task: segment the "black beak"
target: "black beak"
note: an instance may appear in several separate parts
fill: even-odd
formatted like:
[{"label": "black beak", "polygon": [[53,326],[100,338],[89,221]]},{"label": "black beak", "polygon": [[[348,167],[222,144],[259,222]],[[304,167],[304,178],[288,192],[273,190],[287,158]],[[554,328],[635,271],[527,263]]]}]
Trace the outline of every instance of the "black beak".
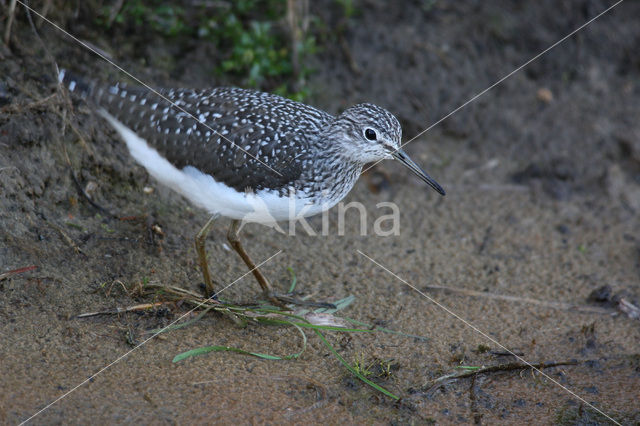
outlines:
[{"label": "black beak", "polygon": [[399,149],[399,150],[393,152],[392,154],[395,159],[399,161],[408,168],[436,191],[443,196],[445,195],[444,189],[407,155],[405,152]]}]

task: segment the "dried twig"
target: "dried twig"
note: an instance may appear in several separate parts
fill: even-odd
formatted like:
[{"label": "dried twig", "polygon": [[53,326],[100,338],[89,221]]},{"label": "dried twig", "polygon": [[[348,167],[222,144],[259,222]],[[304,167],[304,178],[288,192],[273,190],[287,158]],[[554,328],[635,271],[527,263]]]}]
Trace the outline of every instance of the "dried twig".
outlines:
[{"label": "dried twig", "polygon": [[289,412],[284,415],[288,418],[294,417],[299,415],[322,407],[326,405],[327,399],[327,391],[326,387],[322,384],[310,378],[302,376],[276,376],[272,379],[279,380],[291,380],[293,379],[303,381],[308,383],[307,387],[313,387],[316,392],[316,402],[311,405],[307,407]]},{"label": "dried twig", "polygon": [[[68,124],[71,129],[75,133],[83,147],[91,157],[95,157],[93,152],[81,133],[66,116],[67,115],[55,110],[53,111],[63,120],[64,124]],[[68,162],[69,166],[71,166],[70,160]],[[67,158],[68,160],[68,155]]]},{"label": "dried twig", "polygon": [[11,30],[12,24],[15,16],[15,12],[17,0],[12,0],[10,4],[7,19],[4,36],[4,42],[7,46],[8,45],[10,40]]},{"label": "dried twig", "polygon": [[606,315],[610,315],[612,314],[611,310],[602,308],[583,305],[577,305],[568,303],[547,301],[530,298],[484,292],[459,288],[444,286],[431,285],[423,288],[426,290],[442,290],[474,297],[479,297],[529,304],[543,306],[549,308],[568,311],[572,311],[584,313],[592,313]]},{"label": "dried twig", "polygon": [[198,304],[203,303],[203,308],[209,307],[208,304],[212,304],[219,307],[221,303],[213,299],[205,299],[202,295],[189,290],[174,286],[169,286],[151,283],[147,283],[144,287],[145,292],[149,293],[153,293],[160,291],[164,294],[180,300],[187,300],[191,299],[194,303]]},{"label": "dried twig", "polygon": [[640,308],[625,298],[621,298],[618,302],[617,309],[632,319],[640,319]]},{"label": "dried twig", "polygon": [[113,6],[110,12],[110,14],[108,20],[108,26],[111,26],[118,16],[119,13],[123,6],[124,2],[124,0],[117,0]]},{"label": "dried twig", "polygon": [[291,47],[291,58],[295,85],[298,85],[300,76],[300,68],[299,59],[300,61],[299,47],[306,31],[308,27],[308,8],[309,10],[308,0],[287,0],[287,10],[286,17],[289,28]]},{"label": "dried twig", "polygon": [[451,381],[466,378],[474,377],[485,374],[512,371],[526,370],[533,368],[540,370],[559,366],[578,365],[587,361],[569,360],[570,361],[552,362],[543,362],[535,364],[528,364],[516,362],[485,367],[484,366],[473,370],[465,370],[462,372],[455,372],[435,379],[422,387],[423,391],[427,394],[431,394],[441,386]]},{"label": "dried twig", "polygon": [[55,95],[53,94],[35,101],[25,105],[17,105],[13,104],[7,105],[0,109],[4,113],[21,113],[26,110],[39,108],[43,108]]},{"label": "dried twig", "polygon": [[245,320],[241,318],[233,312],[224,304],[212,298],[206,298],[201,295],[183,288],[172,286],[168,286],[152,283],[148,283],[142,286],[141,294],[156,294],[160,293],[164,296],[170,297],[172,301],[178,301],[204,310],[205,311],[212,310],[226,316],[237,325],[241,327],[247,326]]},{"label": "dried twig", "polygon": [[8,271],[0,274],[0,281],[4,280],[11,277],[11,276],[34,270],[38,267],[34,265],[24,267]]},{"label": "dried twig", "polygon": [[113,315],[130,312],[143,311],[155,308],[167,304],[167,302],[158,302],[154,303],[148,303],[136,305],[124,308],[117,308],[113,310],[92,312],[80,314],[76,318],[84,318],[102,315]]},{"label": "dried twig", "polygon": [[72,239],[66,234],[62,228],[52,222],[46,221],[47,224],[54,229],[59,232],[67,244],[73,248],[76,253],[86,256],[86,255]]},{"label": "dried twig", "polygon": [[46,0],[40,12],[40,16],[38,16],[36,23],[36,28],[40,28],[44,20],[51,9],[53,4],[53,0]]},{"label": "dried twig", "polygon": [[[73,180],[77,190],[81,196],[87,200],[91,206],[101,212],[109,218],[118,218],[118,217],[92,200],[82,187],[78,179],[74,169],[71,166],[69,169],[71,174],[72,180]],[[66,154],[66,147],[65,149],[65,156]]]}]

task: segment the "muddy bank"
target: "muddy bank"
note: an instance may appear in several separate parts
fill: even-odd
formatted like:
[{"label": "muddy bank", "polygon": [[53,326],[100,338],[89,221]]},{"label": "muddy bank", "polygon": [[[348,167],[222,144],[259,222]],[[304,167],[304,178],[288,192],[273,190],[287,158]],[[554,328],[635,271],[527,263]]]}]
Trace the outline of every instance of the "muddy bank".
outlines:
[{"label": "muddy bank", "polygon": [[[193,325],[152,340],[35,418],[36,423],[132,422],[161,423],[249,422],[516,423],[603,423],[602,417],[552,381],[528,370],[499,371],[433,386],[435,379],[467,367],[506,365],[517,361],[502,349],[356,252],[362,251],[530,363],[562,363],[544,370],[550,377],[623,424],[639,422],[637,396],[640,385],[639,322],[619,312],[609,298],[588,298],[605,284],[631,302],[640,299],[640,130],[637,119],[640,109],[638,4],[626,2],[407,146],[407,151],[445,186],[448,195],[442,200],[395,163],[383,163],[378,170],[389,182],[377,192],[363,178],[346,200],[362,201],[372,218],[380,201],[394,201],[402,211],[399,237],[360,236],[357,220],[346,220],[346,235],[288,237],[256,225],[246,227],[243,242],[258,262],[284,250],[262,269],[283,291],[289,284],[288,266],[295,270],[299,291],[321,301],[354,295],[357,299],[342,315],[425,339],[386,334],[327,333],[329,339],[348,362],[390,360],[391,374],[375,380],[403,398],[396,403],[352,377],[314,334],[309,333],[309,347],[297,361],[270,361],[229,353],[213,353],[173,364],[174,355],[201,346],[224,345],[284,356],[301,347],[296,329],[264,326],[237,327],[225,317],[208,315]],[[124,290],[143,282],[165,283],[198,291],[202,279],[195,260],[192,238],[208,217],[156,183],[132,159],[110,129],[83,104],[57,97],[52,67],[23,17],[17,20],[10,46],[0,50],[0,273],[32,265],[38,268],[0,280],[0,421],[16,424],[145,340],[148,331],[166,325],[188,309],[180,304],[146,312],[78,319],[77,314],[156,301]],[[343,16],[334,3],[312,3],[310,13],[325,24],[315,28],[323,48],[310,60],[310,103],[333,113],[360,100],[380,104],[399,116],[406,141],[613,3],[602,1],[538,2],[520,6],[507,2],[407,2],[395,8],[384,2],[362,1],[336,36],[332,36]],[[137,34],[105,34],[74,18],[71,9],[51,13],[77,35],[115,54],[121,65],[156,85],[211,85],[220,83],[211,73],[215,56],[211,47],[197,42],[136,39]],[[43,40],[61,65],[111,80],[115,72],[43,24]],[[212,268],[223,282],[232,282],[247,270],[225,247],[226,222],[211,234],[208,246]],[[258,286],[248,277],[227,290],[229,300],[244,300],[258,296]],[[78,185],[105,211],[95,208],[78,192]],[[173,60],[154,67],[153,59],[166,56]]]}]

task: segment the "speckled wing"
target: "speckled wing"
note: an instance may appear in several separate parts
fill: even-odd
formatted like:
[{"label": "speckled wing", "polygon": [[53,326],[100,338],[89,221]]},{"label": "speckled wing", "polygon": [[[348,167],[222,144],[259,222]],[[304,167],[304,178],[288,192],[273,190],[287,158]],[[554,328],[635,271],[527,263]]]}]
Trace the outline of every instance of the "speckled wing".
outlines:
[{"label": "speckled wing", "polygon": [[95,87],[91,99],[144,139],[171,163],[178,168],[192,166],[238,191],[270,189],[282,192],[299,178],[302,171],[302,162],[313,140],[333,117],[317,109],[271,94],[236,88],[220,88],[204,90],[178,89],[162,89],[158,91],[177,106],[142,88],[116,85],[109,87]]}]

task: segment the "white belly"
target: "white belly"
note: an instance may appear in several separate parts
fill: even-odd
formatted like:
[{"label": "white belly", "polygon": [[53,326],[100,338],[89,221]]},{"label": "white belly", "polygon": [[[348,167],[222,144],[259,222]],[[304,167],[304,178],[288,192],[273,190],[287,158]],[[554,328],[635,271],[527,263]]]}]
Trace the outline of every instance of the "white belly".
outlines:
[{"label": "white belly", "polygon": [[103,109],[99,113],[111,124],[124,140],[133,158],[139,163],[144,166],[151,175],[163,184],[184,196],[195,205],[206,210],[211,214],[219,214],[223,216],[244,221],[268,224],[284,220],[292,220],[317,214],[332,207],[338,200],[328,200],[322,203],[314,203],[306,194],[298,192],[295,197],[283,197],[276,193],[264,190],[255,193],[245,192],[239,192],[223,183],[215,181],[212,176],[203,173],[194,167],[188,166],[181,170],[172,165],[143,139]]}]

